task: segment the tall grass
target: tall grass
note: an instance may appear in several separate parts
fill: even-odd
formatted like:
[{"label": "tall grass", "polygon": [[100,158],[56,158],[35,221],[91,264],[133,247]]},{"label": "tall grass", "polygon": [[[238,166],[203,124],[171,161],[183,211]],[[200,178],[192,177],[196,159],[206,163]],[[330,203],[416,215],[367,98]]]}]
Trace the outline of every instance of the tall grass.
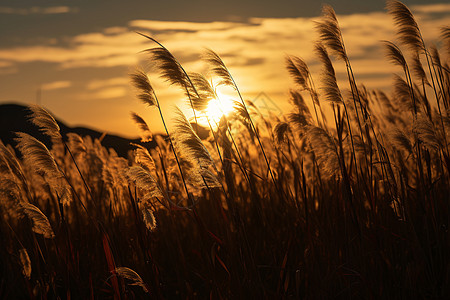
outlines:
[{"label": "tall grass", "polygon": [[[72,134],[62,138],[54,118],[42,108],[31,106],[31,121],[53,140],[51,149],[26,133],[17,133],[19,158],[11,147],[0,143],[0,214],[1,261],[0,298],[155,298],[267,299],[290,298],[403,298],[450,298],[449,174],[450,90],[449,54],[450,36],[448,27],[442,30],[442,50],[426,45],[412,13],[399,1],[389,1],[387,7],[397,26],[399,43],[385,42],[386,56],[398,69],[390,96],[380,91],[370,91],[358,82],[351,64],[336,15],[331,7],[325,5],[322,18],[316,25],[319,35],[315,50],[322,69],[319,82],[315,82],[306,61],[292,55],[286,59],[288,71],[296,84],[290,93],[291,112],[283,116],[264,117],[252,103],[245,102],[232,73],[218,54],[208,50],[205,60],[213,76],[211,81],[200,74],[187,72],[169,50],[153,38],[143,35],[156,47],[146,50],[149,62],[157,65],[163,78],[182,89],[194,113],[193,124],[205,114],[208,102],[218,97],[216,90],[226,85],[236,91],[235,111],[215,124],[210,120],[210,136],[204,141],[198,137],[196,129],[178,108],[172,123],[164,119],[161,104],[146,72],[139,69],[130,76],[139,98],[150,109],[157,109],[164,123],[167,136],[153,135],[145,120],[134,112],[131,116],[141,130],[143,141],[155,138],[158,147],[149,150],[140,145],[125,159],[102,146],[101,141]],[[342,68],[348,74],[346,83],[336,81],[335,69]]]}]

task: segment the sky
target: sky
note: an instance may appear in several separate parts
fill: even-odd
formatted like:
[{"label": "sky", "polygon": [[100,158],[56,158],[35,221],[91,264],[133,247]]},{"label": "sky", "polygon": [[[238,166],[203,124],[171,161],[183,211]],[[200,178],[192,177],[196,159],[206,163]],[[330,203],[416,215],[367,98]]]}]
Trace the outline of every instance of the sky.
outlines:
[{"label": "sky", "polygon": [[[289,111],[288,96],[289,88],[296,88],[285,67],[285,55],[295,55],[301,57],[310,65],[315,81],[319,82],[320,67],[312,49],[317,36],[313,25],[320,15],[322,2],[298,0],[206,1],[202,0],[192,1],[171,0],[165,1],[73,0],[67,1],[1,0],[0,8],[0,103],[39,103],[68,124],[92,127],[101,131],[133,137],[140,133],[130,117],[130,112],[134,111],[143,117],[155,133],[163,130],[157,111],[140,103],[135,96],[135,90],[130,86],[129,74],[137,67],[144,67],[148,73],[167,119],[173,117],[174,105],[185,106],[186,100],[179,89],[161,80],[149,57],[141,52],[156,45],[139,35],[135,31],[152,36],[166,46],[188,71],[199,72],[207,75],[208,69],[200,57],[207,47],[219,54],[227,65],[246,99],[253,100],[261,93],[284,112]],[[389,93],[393,73],[398,72],[384,57],[380,40],[396,40],[392,18],[384,11],[385,1],[331,0],[326,2],[335,8],[357,80],[371,89],[382,89]],[[450,24],[450,2],[442,0],[409,0],[404,2],[413,12],[428,44],[439,42],[440,27]],[[342,78],[343,70],[340,62],[336,62],[337,77]]]}]

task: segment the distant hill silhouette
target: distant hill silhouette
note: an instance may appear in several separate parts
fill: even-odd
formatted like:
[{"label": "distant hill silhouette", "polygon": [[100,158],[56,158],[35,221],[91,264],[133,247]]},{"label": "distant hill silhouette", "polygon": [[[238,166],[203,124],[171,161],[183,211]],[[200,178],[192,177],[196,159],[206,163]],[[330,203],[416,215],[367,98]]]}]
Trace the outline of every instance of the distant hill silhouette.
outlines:
[{"label": "distant hill silhouette", "polygon": [[[31,135],[41,141],[48,147],[51,145],[50,138],[42,134],[37,127],[30,122],[29,119],[30,112],[26,106],[14,104],[4,104],[0,106],[0,140],[2,140],[4,144],[16,145],[14,132],[24,132]],[[119,156],[126,157],[129,150],[135,149],[129,143],[135,143],[144,145],[149,148],[153,148],[156,146],[156,142],[141,143],[139,139],[129,139],[114,135],[106,134],[101,142],[104,147],[113,149],[117,152]],[[77,134],[83,137],[88,136],[92,137],[93,139],[102,137],[103,133],[92,129],[81,127],[69,127],[54,116],[60,127],[62,136],[65,138],[66,134],[72,132]]]}]

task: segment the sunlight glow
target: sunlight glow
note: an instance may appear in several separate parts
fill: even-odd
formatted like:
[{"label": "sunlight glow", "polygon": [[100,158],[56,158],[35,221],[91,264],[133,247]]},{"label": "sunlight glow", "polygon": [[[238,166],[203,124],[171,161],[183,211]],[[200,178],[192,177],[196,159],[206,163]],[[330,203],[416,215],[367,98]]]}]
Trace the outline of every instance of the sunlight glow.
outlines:
[{"label": "sunlight glow", "polygon": [[205,111],[205,121],[207,126],[208,119],[213,127],[213,128],[217,127],[221,119],[224,115],[227,116],[234,110],[234,103],[231,99],[224,95],[218,94],[218,99],[212,99],[209,103]]}]

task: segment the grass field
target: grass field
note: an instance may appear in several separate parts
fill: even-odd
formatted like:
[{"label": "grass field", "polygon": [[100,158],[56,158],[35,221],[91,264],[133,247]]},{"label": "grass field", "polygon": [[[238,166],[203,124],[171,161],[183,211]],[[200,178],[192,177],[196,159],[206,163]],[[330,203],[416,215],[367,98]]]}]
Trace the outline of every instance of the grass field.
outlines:
[{"label": "grass field", "polygon": [[[396,23],[398,43],[384,41],[386,59],[391,61],[396,71],[391,95],[366,89],[362,83],[356,81],[335,13],[326,5],[316,27],[320,37],[315,46],[316,56],[322,67],[321,74],[310,74],[306,61],[292,55],[286,58],[287,68],[295,84],[290,92],[291,111],[283,116],[263,116],[253,103],[244,100],[225,62],[214,51],[207,51],[203,59],[210,69],[209,76],[187,72],[169,50],[150,37],[145,36],[154,47],[146,50],[149,60],[169,83],[182,89],[195,117],[188,119],[179,108],[173,120],[165,120],[159,100],[145,71],[136,69],[131,75],[131,81],[146,109],[159,110],[168,138],[151,134],[149,126],[136,112],[131,116],[139,127],[143,140],[156,139],[158,146],[151,150],[137,144],[127,159],[103,147],[100,141],[72,134],[62,137],[56,122],[46,110],[38,106],[30,106],[30,120],[53,140],[51,150],[27,133],[17,133],[17,149],[0,144],[0,298],[63,299],[284,299],[352,299],[444,299],[450,297],[449,173],[450,169],[449,135],[450,129],[450,27],[442,28],[441,46],[426,45],[413,15],[401,2],[389,1],[386,9]],[[195,124],[201,121],[210,125],[210,136],[203,141],[197,136]],[[221,88],[234,91],[233,108],[219,97]],[[227,114],[212,115],[210,101],[215,101]],[[348,82],[337,82],[335,69],[347,72]]]}]

